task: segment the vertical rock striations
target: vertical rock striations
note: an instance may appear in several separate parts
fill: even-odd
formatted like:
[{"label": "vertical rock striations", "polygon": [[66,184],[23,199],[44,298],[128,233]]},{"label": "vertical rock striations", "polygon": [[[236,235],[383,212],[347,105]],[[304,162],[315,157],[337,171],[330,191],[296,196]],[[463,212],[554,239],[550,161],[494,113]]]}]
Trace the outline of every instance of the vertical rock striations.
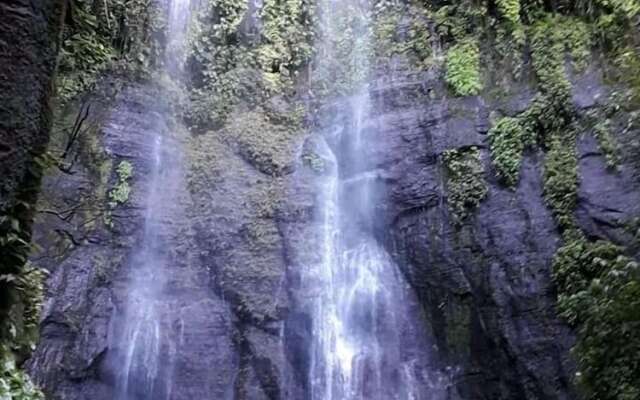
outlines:
[{"label": "vertical rock striations", "polygon": [[[634,299],[640,197],[637,84],[637,10],[633,1],[595,2],[585,9],[571,2],[476,1],[411,3],[376,2],[371,10],[371,43],[364,42],[357,22],[346,13],[335,16],[339,28],[328,34],[313,23],[323,11],[307,0],[251,2],[228,0],[202,3],[185,68],[193,73],[188,95],[174,103],[157,100],[168,93],[145,74],[114,66],[86,95],[73,98],[58,118],[50,150],[62,154],[74,124],[82,131],[60,169],[47,170],[34,237],[43,249],[32,258],[51,272],[41,328],[42,339],[29,363],[30,371],[52,399],[113,399],[119,347],[112,335],[127,292],[126,277],[142,240],[155,134],[187,125],[181,137],[185,180],[172,204],[183,211],[163,217],[158,229],[170,245],[162,249],[171,271],[163,295],[161,329],[176,346],[161,346],[160,377],[173,376],[172,398],[306,399],[313,390],[313,317],[308,301],[318,288],[305,282],[305,267],[323,260],[317,215],[322,206],[322,181],[333,167],[318,132],[325,132],[329,148],[340,146],[332,128],[356,125],[368,138],[357,154],[339,153],[343,180],[357,175],[354,158],[365,160],[374,191],[373,209],[347,206],[349,229],[368,229],[406,278],[404,304],[418,320],[399,318],[397,340],[406,360],[423,351],[424,342],[410,339],[424,334],[431,339],[429,364],[445,379],[434,381],[422,375],[410,387],[437,386],[448,400],[570,400],[597,395],[602,399],[635,398],[637,369],[622,366],[635,361],[632,311],[619,307],[617,292]],[[367,78],[368,109],[355,125],[353,84]],[[626,327],[606,334],[620,342],[614,349],[595,331],[608,326]],[[369,53],[371,70],[363,74],[354,56]],[[616,356],[616,363],[603,364],[602,349]],[[331,67],[322,69],[310,63],[314,54]],[[162,27],[153,35],[143,35],[163,43]],[[611,292],[603,280],[626,290]],[[160,118],[177,110],[176,121]],[[365,224],[360,217],[367,210],[372,215]],[[427,388],[414,396],[430,398]]]}]

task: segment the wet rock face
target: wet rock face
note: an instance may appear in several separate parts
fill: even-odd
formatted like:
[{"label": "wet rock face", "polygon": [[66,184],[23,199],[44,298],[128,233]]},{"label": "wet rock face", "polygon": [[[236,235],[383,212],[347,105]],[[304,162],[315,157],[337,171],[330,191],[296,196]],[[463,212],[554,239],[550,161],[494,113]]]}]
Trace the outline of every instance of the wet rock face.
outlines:
[{"label": "wet rock face", "polygon": [[[378,123],[383,148],[392,148],[386,169],[388,190],[387,217],[391,229],[383,235],[393,255],[415,289],[432,324],[442,362],[451,367],[453,378],[462,398],[485,399],[539,398],[563,399],[572,397],[568,381],[570,373],[567,357],[572,338],[554,314],[555,301],[549,266],[559,240],[551,214],[543,204],[542,191],[541,154],[528,154],[522,169],[521,183],[515,191],[505,189],[487,173],[491,190],[477,212],[460,226],[455,226],[447,208],[444,169],[441,156],[444,150],[469,146],[480,147],[486,170],[490,170],[486,137],[485,110],[490,108],[483,99],[437,99],[415,103],[409,107],[388,107]],[[394,90],[401,95],[402,85]]]},{"label": "wet rock face", "polygon": [[[463,399],[577,399],[572,383],[573,372],[569,354],[573,341],[573,334],[558,318],[554,309],[556,297],[551,276],[551,259],[561,242],[551,214],[543,202],[542,180],[544,153],[530,150],[523,161],[520,183],[515,190],[507,189],[497,181],[489,159],[487,134],[488,114],[496,112],[510,114],[523,110],[532,96],[526,89],[498,101],[480,98],[452,99],[436,95],[429,99],[425,94],[438,92],[438,82],[400,79],[395,84],[386,82],[378,93],[378,101],[383,111],[371,125],[380,138],[372,144],[371,155],[379,158],[389,198],[380,208],[390,229],[380,234],[417,293],[434,330],[442,363],[452,367],[454,383]],[[632,156],[616,172],[608,168],[591,132],[582,132],[579,143],[580,197],[576,215],[582,228],[591,236],[625,244],[632,242],[624,226],[637,215],[640,196],[638,176],[631,164]],[[478,210],[460,225],[456,227],[446,205],[446,177],[441,160],[443,150],[476,145],[480,150],[490,191]],[[597,105],[607,92],[593,71],[575,82],[574,101],[581,113]],[[421,90],[425,95],[422,100],[411,100]]]},{"label": "wet rock face", "polygon": [[[41,214],[36,226],[36,241],[44,249],[33,258],[50,271],[46,304],[43,311],[40,342],[28,364],[31,374],[52,399],[113,399],[119,396],[116,389],[126,364],[127,344],[118,337],[126,317],[131,278],[140,265],[139,254],[145,223],[150,166],[153,162],[152,144],[158,133],[170,134],[172,130],[179,129],[162,115],[168,115],[167,105],[157,101],[162,92],[152,85],[126,85],[119,93],[109,88],[89,98],[92,111],[83,129],[89,129],[74,147],[69,170],[65,173],[51,171],[45,180],[40,208],[49,211]],[[154,385],[153,394],[156,398],[187,399],[208,397],[229,398],[231,382],[238,371],[238,358],[234,349],[234,316],[216,291],[206,263],[201,263],[191,218],[164,218],[154,227],[165,245],[160,251],[167,262],[157,267],[166,269],[167,279],[153,309],[158,315],[159,352],[149,362],[148,369],[154,362],[163,385]],[[122,182],[116,167],[125,161],[131,164],[130,192],[124,202],[113,204],[112,192]],[[192,201],[185,189],[166,182],[166,190],[175,190],[175,203],[165,215],[192,209]],[[130,379],[131,393],[137,388],[143,391],[148,383],[141,373]],[[184,144],[176,142],[172,148],[179,155]],[[106,82],[105,87],[113,88],[116,78]]]},{"label": "wet rock face", "polygon": [[[168,261],[167,280],[158,308],[161,338],[158,376],[172,385],[154,389],[155,398],[278,399],[302,398],[299,389],[305,378],[297,376],[285,348],[284,325],[290,309],[283,235],[277,216],[303,224],[312,206],[305,186],[298,190],[307,200],[280,212],[279,207],[285,191],[296,189],[290,183],[292,175],[273,175],[263,171],[265,165],[280,160],[292,166],[281,169],[293,172],[296,156],[283,157],[278,151],[297,151],[304,137],[294,135],[289,143],[259,149],[259,159],[253,160],[245,147],[260,145],[240,140],[260,133],[265,124],[253,127],[249,120],[236,137],[217,131],[184,134],[183,141],[166,150],[181,152],[184,185],[177,188],[168,181],[165,190],[178,190],[172,207],[180,217],[160,218],[159,227],[164,246],[159,250]],[[57,151],[66,145],[67,133],[79,113],[92,104],[81,135],[66,160],[70,166],[66,173],[51,169],[44,182],[40,213],[36,226],[36,241],[43,248],[33,259],[51,271],[41,329],[41,340],[27,367],[51,399],[114,399],[126,344],[113,339],[123,329],[129,281],[139,262],[136,258],[143,238],[155,134],[175,129],[176,121],[166,121],[170,106],[157,101],[166,97],[155,85],[135,83],[117,75],[106,79],[86,103],[74,105],[59,117],[51,149]],[[113,207],[111,193],[119,186],[118,166],[124,161],[131,163],[133,174],[127,182],[131,190],[126,201]],[[144,395],[145,378],[130,380],[130,385],[141,387],[140,396]]]},{"label": "wet rock face", "polygon": [[[376,204],[374,227],[379,241],[386,247],[415,292],[425,321],[416,321],[416,326],[430,326],[435,343],[434,358],[452,381],[450,399],[575,399],[569,353],[574,337],[556,315],[550,264],[561,239],[542,195],[543,152],[529,151],[524,158],[519,187],[511,191],[497,181],[489,159],[487,133],[494,112],[509,114],[525,109],[534,93],[522,87],[502,98],[450,98],[438,77],[406,74],[373,85],[372,97],[378,111],[365,128],[372,139],[366,157],[377,162],[375,170],[384,195]],[[300,290],[301,269],[319,261],[318,227],[314,225],[318,171],[302,160],[314,140],[291,134],[285,143],[259,148],[260,143],[246,139],[267,129],[262,123],[253,131],[249,118],[236,128],[243,131],[231,137],[218,131],[191,133],[182,145],[186,187],[180,201],[185,214],[184,221],[169,221],[175,276],[166,294],[172,309],[162,324],[171,337],[181,328],[176,315],[191,315],[191,329],[174,365],[175,398],[303,399],[308,391],[310,317]],[[42,207],[57,213],[43,213],[36,227],[37,241],[45,251],[35,257],[51,271],[40,344],[28,366],[52,399],[113,399],[114,362],[110,333],[126,295],[126,279],[132,255],[140,239],[144,212],[145,174],[149,161],[148,139],[155,129],[169,129],[152,123],[166,110],[151,105],[158,94],[146,86],[125,84],[123,93],[97,93],[90,122],[93,135],[79,143],[73,174],[54,173],[45,179]],[[630,155],[617,172],[604,169],[604,159],[589,131],[580,138],[580,199],[576,216],[587,234],[625,244],[631,240],[623,225],[638,213],[640,188]],[[443,150],[478,146],[490,191],[478,210],[456,227],[446,206],[446,178],[442,162]],[[116,166],[124,158],[134,166],[130,201],[110,212],[110,227],[103,222],[108,193],[117,181]],[[594,106],[607,90],[593,75],[575,82],[575,103],[583,109]],[[282,165],[274,175],[264,165]]]}]

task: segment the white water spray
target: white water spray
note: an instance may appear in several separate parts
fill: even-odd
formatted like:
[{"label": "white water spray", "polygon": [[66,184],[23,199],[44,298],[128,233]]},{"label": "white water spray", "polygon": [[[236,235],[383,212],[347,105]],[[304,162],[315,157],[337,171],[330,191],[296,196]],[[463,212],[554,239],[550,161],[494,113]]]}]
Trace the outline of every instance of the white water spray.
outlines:
[{"label": "white water spray", "polygon": [[[122,316],[115,316],[123,319],[117,323],[121,332],[115,333],[117,345],[120,349],[120,359],[122,363],[115,372],[116,378],[116,400],[159,400],[171,398],[173,386],[172,376],[176,359],[176,340],[172,339],[173,332],[163,331],[163,318],[171,313],[171,303],[164,293],[171,271],[169,251],[170,234],[166,225],[169,221],[183,217],[177,200],[183,184],[182,166],[177,135],[168,131],[168,122],[162,114],[149,115],[149,119],[157,121],[155,136],[150,138],[149,179],[147,185],[143,236],[138,248],[131,261],[126,299]],[[176,82],[182,78],[186,38],[190,17],[190,0],[169,0],[166,54],[165,61],[166,71]],[[180,335],[183,335],[184,325],[180,326]]]},{"label": "white water spray", "polygon": [[408,324],[422,324],[421,317],[409,308],[411,293],[389,254],[378,242],[375,235],[376,202],[380,197],[380,176],[375,160],[367,156],[370,134],[378,128],[370,123],[376,113],[369,92],[369,58],[371,39],[368,3],[357,0],[338,1],[326,0],[322,7],[324,40],[317,45],[321,52],[316,62],[317,75],[334,77],[335,92],[344,92],[344,86],[350,87],[350,94],[340,102],[337,112],[321,117],[324,134],[316,151],[326,166],[320,187],[319,212],[321,225],[322,257],[319,265],[311,266],[306,273],[306,283],[320,293],[312,304],[313,334],[309,383],[311,400],[432,400],[444,398],[437,376],[430,368],[428,342],[423,325],[414,329]]}]

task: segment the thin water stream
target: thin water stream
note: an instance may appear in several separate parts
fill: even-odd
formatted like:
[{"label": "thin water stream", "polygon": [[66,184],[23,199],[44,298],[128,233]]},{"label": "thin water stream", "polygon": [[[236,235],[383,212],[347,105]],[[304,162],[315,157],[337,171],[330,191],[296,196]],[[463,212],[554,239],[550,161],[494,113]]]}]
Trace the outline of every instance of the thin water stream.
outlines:
[{"label": "thin water stream", "polygon": [[335,69],[346,66],[344,75],[332,81],[350,86],[350,93],[341,101],[337,112],[319,116],[323,139],[317,151],[326,166],[320,185],[319,211],[322,243],[322,261],[308,271],[308,285],[321,285],[312,310],[313,330],[310,376],[311,400],[433,400],[443,398],[442,378],[431,366],[429,345],[424,326],[414,326],[423,320],[411,307],[411,292],[391,257],[376,238],[377,203],[384,195],[375,159],[368,156],[369,143],[378,127],[372,123],[378,111],[369,93],[369,51],[371,47],[370,6],[367,1],[351,0],[326,0],[321,7],[323,41],[317,44],[320,52],[315,67],[329,69],[329,75],[335,74]]},{"label": "thin water stream", "polygon": [[[184,187],[184,171],[181,153],[183,129],[177,127],[172,116],[151,111],[147,118],[153,122],[152,136],[144,139],[150,155],[147,159],[147,180],[143,235],[135,253],[130,261],[125,303],[121,314],[115,316],[114,325],[118,326],[118,332],[114,333],[114,346],[120,353],[117,358],[121,364],[115,367],[115,394],[117,400],[159,400],[172,398],[173,378],[177,355],[184,333],[184,319],[173,314],[172,306],[177,302],[165,292],[173,274],[171,226],[173,221],[179,221],[185,218],[179,199]],[[159,77],[164,72],[176,83],[183,83],[183,62],[191,11],[191,0],[167,0],[168,18],[164,70],[159,72]],[[165,329],[172,322],[179,327],[170,331]]]}]

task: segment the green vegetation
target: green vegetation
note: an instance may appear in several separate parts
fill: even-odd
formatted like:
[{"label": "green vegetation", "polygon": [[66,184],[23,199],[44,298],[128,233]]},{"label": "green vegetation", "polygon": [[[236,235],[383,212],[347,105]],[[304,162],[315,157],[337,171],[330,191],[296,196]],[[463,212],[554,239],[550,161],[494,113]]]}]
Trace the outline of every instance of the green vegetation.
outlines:
[{"label": "green vegetation", "polygon": [[531,29],[530,42],[534,72],[537,78],[540,92],[529,109],[524,116],[526,125],[537,132],[543,143],[554,134],[560,135],[571,125],[575,116],[571,96],[571,85],[566,76],[565,67],[565,37],[562,30],[555,28],[561,23],[557,19],[552,18],[539,21]]},{"label": "green vegetation", "polygon": [[461,298],[455,298],[455,301],[451,300],[442,305],[444,312],[446,328],[446,333],[447,351],[457,355],[468,354],[471,348],[472,330],[471,324],[472,316],[472,310],[468,301]]},{"label": "green vegetation", "polygon": [[[529,110],[523,114],[524,121],[543,138],[547,148],[544,175],[544,196],[562,232],[564,243],[554,258],[554,277],[558,286],[558,305],[560,313],[577,329],[578,341],[573,351],[579,368],[577,380],[589,398],[603,400],[637,398],[640,393],[639,358],[640,341],[634,333],[640,323],[637,317],[640,306],[637,297],[640,285],[637,263],[624,254],[625,250],[606,241],[590,242],[580,231],[573,215],[577,202],[578,181],[576,143],[575,112],[571,106],[570,85],[564,72],[564,55],[567,50],[575,60],[582,57],[585,44],[575,43],[575,37],[567,36],[561,22],[556,18],[544,20],[534,27],[532,46],[534,68],[540,84],[541,93]],[[594,129],[609,163],[614,161],[613,148],[604,124],[599,124]],[[568,45],[566,40],[573,41],[574,46]]]},{"label": "green vegetation", "polygon": [[317,154],[310,151],[303,154],[301,158],[304,164],[310,168],[315,172],[320,173],[324,172],[326,168],[325,160]]},{"label": "green vegetation", "polygon": [[[640,399],[640,347],[638,314],[640,309],[640,276],[638,266],[625,249],[606,241],[592,241],[581,232],[573,215],[578,201],[577,112],[572,105],[571,86],[566,69],[578,74],[589,65],[594,47],[602,53],[608,80],[630,89],[629,103],[640,102],[640,60],[637,49],[637,19],[640,14],[640,3],[636,0],[526,1],[522,0],[418,2],[377,1],[371,17],[340,2],[333,17],[324,27],[314,30],[314,19],[319,13],[313,0],[266,0],[256,9],[244,0],[205,0],[190,35],[191,47],[187,62],[195,75],[190,88],[187,118],[208,133],[195,139],[189,186],[194,194],[220,182],[225,165],[217,153],[233,149],[264,174],[276,177],[288,172],[304,125],[301,109],[282,111],[278,102],[290,104],[303,90],[322,100],[325,96],[350,95],[367,81],[373,66],[404,57],[416,72],[443,66],[445,79],[455,96],[472,96],[481,93],[490,68],[483,69],[482,60],[500,63],[495,53],[514,60],[513,75],[518,77],[525,50],[529,52],[538,92],[527,111],[499,119],[489,133],[490,157],[500,180],[509,187],[517,186],[524,149],[536,146],[546,153],[544,168],[544,196],[562,234],[563,243],[553,262],[560,314],[577,330],[578,338],[574,353],[579,368],[578,381],[590,400]],[[146,75],[154,64],[161,63],[164,22],[156,3],[145,0],[74,0],[70,20],[64,32],[58,81],[59,99],[64,103],[90,89],[105,71],[122,69],[135,76]],[[43,397],[16,365],[35,344],[42,294],[43,272],[27,264],[30,236],[21,225],[31,208],[27,201],[0,218],[3,235],[0,239],[0,296],[4,322],[0,329],[0,398],[39,399]],[[456,225],[471,215],[488,193],[479,149],[472,147],[447,151],[442,155],[447,177],[447,203]],[[257,254],[273,245],[279,236],[272,220],[280,187],[273,185],[247,197],[249,208],[258,214],[244,229]],[[133,166],[124,160],[117,165],[112,189],[107,186],[112,164],[102,161],[94,173],[102,178],[101,202],[107,194],[110,210],[128,202]],[[614,168],[619,162],[609,115],[596,115],[592,127],[608,166]],[[469,309],[453,309],[447,339],[454,347],[468,348]],[[270,259],[251,266],[252,276],[279,278]],[[316,154],[303,154],[303,163],[320,172],[325,164]],[[262,299],[239,305],[259,309]],[[236,277],[233,265],[228,265],[226,280]],[[313,48],[313,42],[326,44],[326,48]],[[314,50],[319,56],[314,64]]]},{"label": "green vegetation", "polygon": [[577,157],[575,147],[564,143],[560,139],[556,139],[551,142],[549,151],[546,156],[544,171],[544,193],[546,202],[553,211],[559,226],[563,229],[574,229],[574,223],[573,212],[577,203],[578,176],[577,169]]},{"label": "green vegetation", "polygon": [[[302,132],[302,108],[298,108],[290,113],[269,113],[259,107],[252,111],[232,119],[221,131],[222,137],[232,144],[237,145],[241,154],[258,169],[264,173],[274,176],[279,176],[291,168],[291,163],[295,159],[294,154],[297,144],[297,140]],[[256,132],[261,133],[256,136]]]},{"label": "green vegetation", "polygon": [[331,3],[327,1],[321,1],[324,8],[318,11],[325,13],[325,17],[318,18],[318,29],[316,36],[319,44],[315,50],[320,57],[316,57],[310,67],[313,78],[311,82],[313,93],[320,98],[325,98],[329,96],[339,96],[350,95],[362,89],[370,76],[371,68],[374,54],[373,41],[375,31],[366,13],[359,7],[349,3]]},{"label": "green vegetation", "polygon": [[600,149],[605,157],[608,168],[615,168],[619,162],[619,158],[617,152],[617,146],[615,140],[612,135],[610,129],[610,122],[607,118],[596,123],[593,129],[594,134],[598,142]]},{"label": "green vegetation", "polygon": [[[374,11],[373,36],[375,43],[374,50],[377,61],[388,62],[396,56],[405,56],[409,61],[411,66],[417,69],[426,69],[435,64],[433,57],[432,43],[435,39],[429,29],[429,14],[426,9],[415,4],[404,4],[379,2]],[[404,21],[405,17],[409,21]]]},{"label": "green vegetation", "polygon": [[0,216],[0,223],[2,234],[0,238],[0,310],[1,319],[0,324],[0,398],[40,399],[39,392],[35,389],[26,375],[16,367],[15,358],[23,359],[32,351],[38,338],[40,311],[43,299],[44,272],[26,260],[32,248],[30,244],[30,234],[19,221],[32,207],[26,203],[19,201],[12,214]]},{"label": "green vegetation", "polygon": [[506,117],[499,120],[495,126],[489,132],[490,149],[492,157],[492,161],[497,171],[499,177],[509,186],[514,186],[518,183],[523,152],[526,146],[534,144],[534,139],[529,131],[523,127],[519,119],[510,117]]},{"label": "green vegetation", "polygon": [[453,216],[454,222],[458,224],[470,215],[476,209],[487,194],[488,190],[484,177],[484,171],[479,151],[476,147],[464,148],[466,149],[448,150],[443,153],[444,164],[447,172],[447,204]]},{"label": "green vegetation", "polygon": [[9,311],[8,317],[1,328],[1,336],[6,339],[5,344],[9,346],[12,350],[20,354],[27,354],[31,351],[37,340],[39,327],[40,309],[43,301],[44,291],[44,286],[43,288],[45,272],[29,263],[27,263],[21,272],[15,274],[7,273],[0,275],[0,281],[4,283],[12,283],[16,297],[13,308]]},{"label": "green vegetation", "polygon": [[537,133],[540,140],[548,149],[544,167],[544,192],[545,200],[552,210],[561,229],[570,230],[574,225],[573,214],[577,201],[578,177],[577,173],[576,134],[573,124],[576,116],[571,97],[571,85],[566,76],[565,67],[565,37],[561,28],[557,29],[558,19],[546,19],[539,22],[532,28],[531,43],[534,70],[539,84],[540,92],[529,109],[523,115],[525,123],[533,131]]},{"label": "green vegetation", "polygon": [[491,129],[489,133],[492,159],[499,175],[507,185],[513,186],[518,181],[519,171],[523,149],[538,142],[545,145],[550,151],[545,168],[545,173],[554,185],[565,176],[572,181],[577,179],[575,169],[569,167],[575,157],[574,151],[575,135],[573,125],[575,114],[571,99],[571,85],[566,76],[564,65],[565,43],[566,36],[562,34],[562,30],[553,28],[557,25],[555,20],[545,20],[539,22],[532,28],[530,37],[534,71],[538,80],[539,92],[528,109],[514,118],[506,118],[499,120],[496,126]]},{"label": "green vegetation", "polygon": [[589,63],[591,56],[591,49],[592,45],[591,36],[591,27],[586,23],[577,18],[568,18],[565,20],[560,20],[556,22],[558,27],[559,34],[564,38],[564,44],[572,59],[572,64],[575,70],[579,72],[585,70]]},{"label": "green vegetation", "polygon": [[[491,156],[499,178],[509,187],[517,184],[523,149],[537,145],[547,152],[544,167],[544,197],[554,216],[562,234],[563,242],[553,261],[554,278],[558,286],[558,310],[576,330],[578,339],[573,352],[578,366],[577,381],[588,399],[609,400],[640,398],[640,340],[636,333],[640,327],[640,275],[638,264],[622,248],[604,240],[590,241],[579,228],[574,215],[578,199],[578,163],[576,145],[580,119],[572,104],[571,85],[568,79],[566,57],[570,57],[573,70],[579,72],[585,69],[591,58],[591,49],[596,46],[605,53],[615,67],[607,70],[611,80],[629,89],[630,97],[625,97],[626,104],[639,98],[640,81],[637,77],[640,70],[640,58],[633,48],[631,18],[638,17],[640,4],[634,1],[615,1],[553,2],[551,10],[530,2],[497,1],[496,5],[501,19],[508,23],[496,25],[498,41],[505,40],[509,32],[526,32],[539,92],[527,110],[518,115],[499,119],[489,133]],[[610,131],[612,113],[606,108],[590,112],[586,117],[609,167],[614,168],[619,161],[616,143]],[[453,71],[473,71],[472,61],[458,62],[468,67],[451,68],[452,53],[459,60],[467,52],[453,53],[472,35],[478,37],[479,33],[463,29],[448,28],[457,42],[447,53],[447,76]],[[473,93],[457,89],[449,77],[449,83],[457,94]],[[482,191],[474,189],[472,199],[481,198]],[[451,208],[460,210],[462,201],[454,201]],[[461,76],[474,76],[470,72],[457,73]]]},{"label": "green vegetation", "polygon": [[480,68],[480,51],[478,45],[475,41],[470,40],[456,44],[448,50],[446,58],[446,72],[445,79],[452,88],[456,94],[462,96],[477,95],[483,87],[481,79]]},{"label": "green vegetation", "polygon": [[133,174],[133,167],[129,161],[121,161],[116,168],[117,178],[117,182],[109,193],[110,203],[111,208],[115,208],[119,204],[123,204],[128,201],[131,189],[129,183],[129,181]]},{"label": "green vegetation", "polygon": [[474,40],[479,38],[483,34],[483,30],[484,23],[488,15],[488,11],[485,3],[472,0],[461,0],[463,1],[450,2],[454,4],[444,5],[432,11],[431,15],[435,23],[436,32],[445,43],[459,43],[468,40]]},{"label": "green vegetation", "polygon": [[23,400],[44,400],[44,396],[40,390],[33,384],[25,372],[18,368],[13,353],[3,346],[0,349],[0,399]]},{"label": "green vegetation", "polygon": [[597,0],[596,4],[602,7],[609,8],[613,10],[617,14],[621,15],[630,19],[640,14],[640,3],[634,0]]},{"label": "green vegetation", "polygon": [[640,321],[637,314],[640,309],[640,271],[639,264],[624,254],[624,249],[605,241],[589,242],[579,235],[567,241],[563,247],[559,249],[554,260],[555,279],[559,290],[558,308],[561,314],[577,330],[579,339],[574,351],[579,366],[578,381],[590,396],[595,399],[637,399],[640,395],[640,358],[640,342],[637,337]]},{"label": "green vegetation", "polygon": [[520,4],[520,0],[497,0],[496,2],[498,10],[501,16],[515,26],[517,26],[520,22],[520,12],[521,8]]},{"label": "green vegetation", "polygon": [[74,0],[70,9],[71,23],[66,25],[63,34],[57,83],[59,100],[65,102],[90,89],[105,71],[116,68],[124,69],[131,74],[148,72],[150,66],[158,57],[159,47],[154,38],[153,31],[160,31],[163,27],[158,4],[144,0]]},{"label": "green vegetation", "polygon": [[30,353],[35,347],[39,333],[40,311],[43,302],[45,273],[40,269],[28,263],[18,274],[5,273],[0,276],[0,282],[13,285],[13,291],[14,297],[12,306],[7,317],[3,322],[0,333],[2,340],[0,347],[0,399],[6,399],[39,400],[44,398],[41,392],[35,387],[26,373],[18,368],[16,360],[17,356],[24,357]]},{"label": "green vegetation", "polygon": [[295,79],[301,69],[309,61],[311,54],[311,43],[314,35],[311,22],[314,8],[309,0],[291,0],[285,1],[267,0],[255,15],[262,20],[262,29],[252,37],[246,37],[241,23],[248,15],[247,2],[240,0],[226,0],[222,2],[209,1],[202,7],[192,37],[192,49],[189,61],[196,67],[195,85],[191,88],[189,117],[195,125],[203,126],[207,125],[220,126],[226,122],[228,116],[238,108],[253,108],[264,104],[271,98],[278,95],[291,96],[293,92]]}]

